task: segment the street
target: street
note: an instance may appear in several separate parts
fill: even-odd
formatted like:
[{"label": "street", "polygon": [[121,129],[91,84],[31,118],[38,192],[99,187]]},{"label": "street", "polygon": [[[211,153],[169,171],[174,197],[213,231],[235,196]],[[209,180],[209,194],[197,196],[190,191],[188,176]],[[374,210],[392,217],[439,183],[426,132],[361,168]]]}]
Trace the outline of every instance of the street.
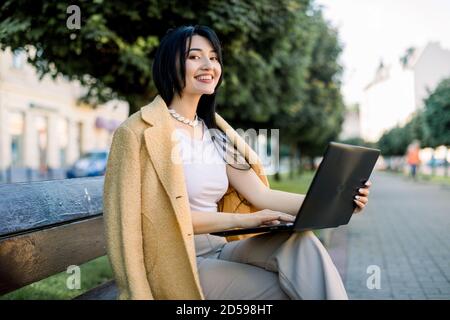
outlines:
[{"label": "street", "polygon": [[[372,185],[369,204],[362,214],[354,216],[348,225],[334,230],[330,252],[343,278],[350,299],[450,299],[450,187],[411,181],[405,178],[375,171],[371,179]],[[379,283],[375,282],[374,277],[378,277]]]}]

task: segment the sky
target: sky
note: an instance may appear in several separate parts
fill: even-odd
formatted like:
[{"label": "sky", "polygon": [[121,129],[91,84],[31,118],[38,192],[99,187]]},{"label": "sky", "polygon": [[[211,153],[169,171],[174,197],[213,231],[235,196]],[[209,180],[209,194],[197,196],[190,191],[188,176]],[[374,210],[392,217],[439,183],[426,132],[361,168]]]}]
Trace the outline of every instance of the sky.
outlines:
[{"label": "sky", "polygon": [[333,27],[337,27],[340,41],[344,48],[341,57],[341,62],[344,68],[342,93],[347,104],[361,102],[363,89],[373,78],[375,71],[381,60],[385,63],[396,63],[409,46],[421,47],[432,41],[440,42],[443,48],[450,50],[450,0],[316,0],[317,5],[322,5],[325,19],[329,21]]}]

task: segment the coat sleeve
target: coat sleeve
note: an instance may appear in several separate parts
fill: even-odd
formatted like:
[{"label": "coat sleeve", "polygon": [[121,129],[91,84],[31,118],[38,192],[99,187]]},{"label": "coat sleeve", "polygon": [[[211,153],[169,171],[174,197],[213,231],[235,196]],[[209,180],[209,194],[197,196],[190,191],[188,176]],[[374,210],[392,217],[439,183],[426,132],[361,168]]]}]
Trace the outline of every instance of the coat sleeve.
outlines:
[{"label": "coat sleeve", "polygon": [[104,220],[107,251],[108,255],[119,292],[118,299],[123,300],[134,300],[153,299],[153,297],[147,277],[144,262],[141,213],[141,179],[140,156],[140,144],[134,132],[123,124],[115,132],[110,150],[105,178],[103,199],[104,203]]}]

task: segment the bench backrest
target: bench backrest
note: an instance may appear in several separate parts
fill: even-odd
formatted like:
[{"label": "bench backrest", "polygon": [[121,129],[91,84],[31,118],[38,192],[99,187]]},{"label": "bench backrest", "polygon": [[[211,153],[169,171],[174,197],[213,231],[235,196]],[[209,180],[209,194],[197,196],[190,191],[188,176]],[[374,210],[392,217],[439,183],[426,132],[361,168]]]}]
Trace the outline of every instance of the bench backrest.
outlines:
[{"label": "bench backrest", "polygon": [[66,270],[68,266],[81,264],[106,254],[103,226],[102,207],[103,177],[83,178],[25,183],[5,184],[0,184],[0,294],[4,294]]}]

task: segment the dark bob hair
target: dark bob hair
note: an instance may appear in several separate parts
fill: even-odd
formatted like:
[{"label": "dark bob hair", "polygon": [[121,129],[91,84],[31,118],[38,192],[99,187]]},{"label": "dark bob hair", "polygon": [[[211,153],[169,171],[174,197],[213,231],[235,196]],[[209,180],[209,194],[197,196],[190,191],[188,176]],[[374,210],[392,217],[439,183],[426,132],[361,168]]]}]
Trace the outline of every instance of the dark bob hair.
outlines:
[{"label": "dark bob hair", "polygon": [[[216,34],[210,27],[197,25],[195,26],[182,26],[175,29],[169,29],[163,38],[156,52],[153,64],[152,71],[153,79],[158,92],[167,105],[170,105],[176,93],[181,97],[185,85],[185,63],[191,44],[192,36],[198,35],[208,39],[217,54],[218,60],[223,71],[221,44]],[[245,158],[238,152],[236,148],[229,140],[225,134],[218,127],[215,120],[216,104],[216,93],[222,81],[222,72],[213,94],[203,94],[200,99],[197,108],[197,115],[204,121],[212,136],[212,139],[217,149],[221,152],[225,162],[237,169],[246,170],[252,168]],[[240,166],[235,166],[234,164],[240,164]]]},{"label": "dark bob hair", "polygon": [[[181,95],[185,85],[185,67],[186,53],[190,49],[192,36],[197,35],[207,38],[217,54],[219,62],[222,68],[222,52],[220,42],[216,34],[210,27],[197,25],[195,26],[182,26],[175,29],[170,29],[162,39],[154,59],[152,71],[153,78],[156,88],[168,107],[169,106],[175,94]],[[218,128],[215,121],[216,99],[216,92],[222,81],[222,73],[213,94],[203,94],[199,101],[197,109],[197,115],[203,120],[209,129]],[[185,46],[188,41],[188,47]]]}]

